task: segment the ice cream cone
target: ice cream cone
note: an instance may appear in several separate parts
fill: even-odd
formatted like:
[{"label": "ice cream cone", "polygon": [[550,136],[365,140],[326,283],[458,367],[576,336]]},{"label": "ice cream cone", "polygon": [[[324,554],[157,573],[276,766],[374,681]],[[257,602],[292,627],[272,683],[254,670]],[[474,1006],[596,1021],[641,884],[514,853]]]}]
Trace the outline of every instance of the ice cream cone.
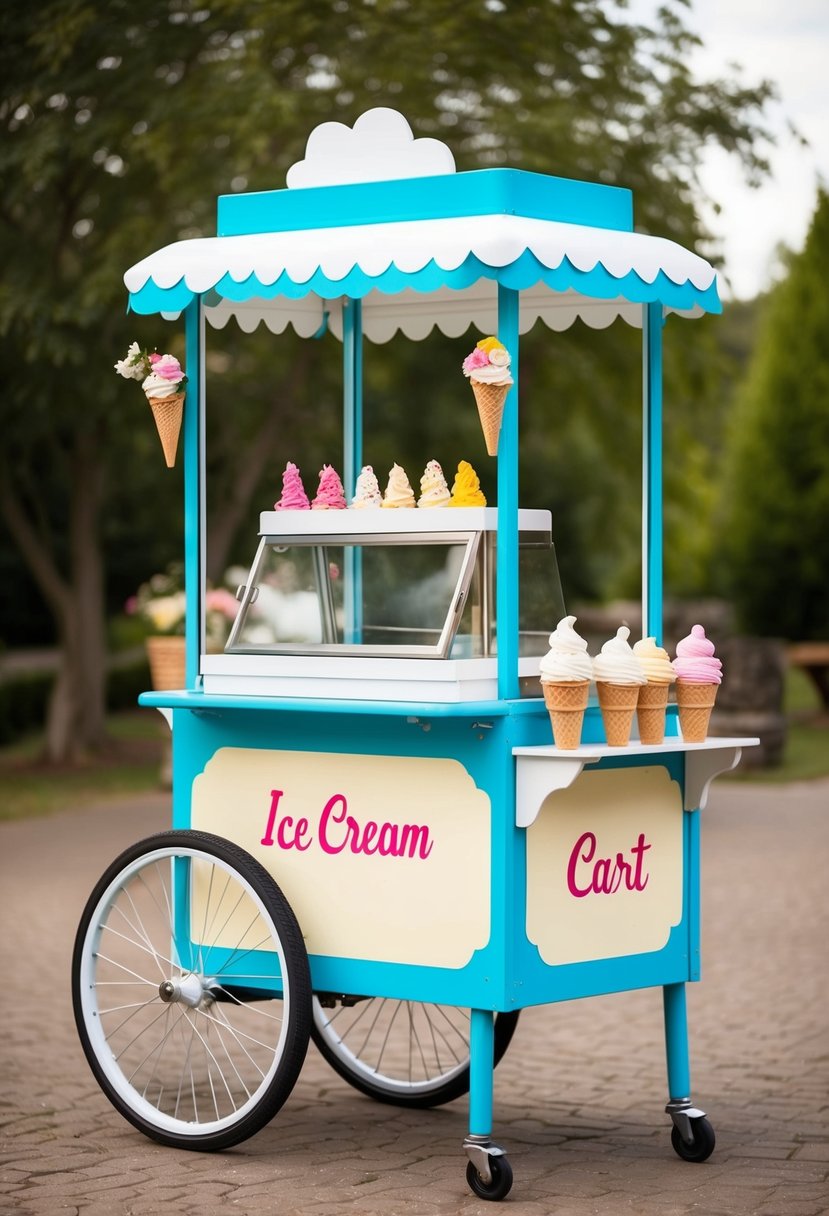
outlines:
[{"label": "ice cream cone", "polygon": [[174,467],[183,411],[183,404],[186,393],[181,392],[162,398],[148,398],[153,414],[165,457],[166,464],[168,468]]},{"label": "ice cream cone", "polygon": [[640,742],[647,744],[661,744],[664,740],[666,711],[669,683],[650,682],[640,687],[637,706],[637,717]]},{"label": "ice cream cone", "polygon": [[550,715],[554,738],[555,746],[563,750],[571,750],[577,748],[580,744],[584,712],[588,701],[589,680],[565,682],[541,682],[546,706]]},{"label": "ice cream cone", "polygon": [[597,688],[607,742],[609,746],[626,746],[629,741],[633,717],[638,701],[640,686],[635,684],[626,685],[597,681]]},{"label": "ice cream cone", "polygon": [[487,451],[491,457],[497,454],[500,429],[505,401],[510,385],[496,385],[478,382],[470,378],[477,405]]},{"label": "ice cream cone", "polygon": [[705,684],[686,681],[678,678],[676,686],[677,702],[682,736],[685,742],[704,742],[707,736],[710,717],[716,698],[719,685],[711,683]]}]

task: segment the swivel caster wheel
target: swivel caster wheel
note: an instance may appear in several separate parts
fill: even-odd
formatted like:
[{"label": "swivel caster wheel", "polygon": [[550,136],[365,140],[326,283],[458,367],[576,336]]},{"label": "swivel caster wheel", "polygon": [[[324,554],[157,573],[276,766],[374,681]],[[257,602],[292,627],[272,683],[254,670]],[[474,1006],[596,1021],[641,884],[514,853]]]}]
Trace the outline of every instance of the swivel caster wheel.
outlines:
[{"label": "swivel caster wheel", "polygon": [[700,1163],[708,1159],[714,1151],[716,1140],[714,1130],[710,1122],[705,1116],[689,1118],[687,1121],[692,1140],[685,1139],[677,1126],[673,1126],[671,1133],[671,1141],[673,1149],[684,1160],[689,1162]]},{"label": "swivel caster wheel", "polygon": [[466,1174],[467,1183],[475,1195],[484,1200],[497,1201],[502,1200],[510,1192],[513,1182],[512,1168],[506,1155],[496,1145],[492,1145],[493,1152],[479,1151],[471,1155],[467,1165]]}]

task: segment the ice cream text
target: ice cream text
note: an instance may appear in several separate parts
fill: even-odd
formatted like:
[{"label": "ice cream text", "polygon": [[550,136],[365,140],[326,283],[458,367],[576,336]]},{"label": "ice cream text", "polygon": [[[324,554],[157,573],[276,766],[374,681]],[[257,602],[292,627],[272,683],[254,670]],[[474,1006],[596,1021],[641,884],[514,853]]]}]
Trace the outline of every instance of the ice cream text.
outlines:
[{"label": "ice cream text", "polygon": [[342,794],[334,794],[328,799],[319,816],[315,831],[312,831],[309,819],[305,816],[295,818],[279,808],[283,790],[272,790],[265,832],[260,843],[264,846],[304,852],[317,840],[322,851],[332,856],[345,852],[369,856],[398,857],[425,860],[431,853],[433,845],[427,825],[369,821],[361,822],[348,812],[347,798]]}]

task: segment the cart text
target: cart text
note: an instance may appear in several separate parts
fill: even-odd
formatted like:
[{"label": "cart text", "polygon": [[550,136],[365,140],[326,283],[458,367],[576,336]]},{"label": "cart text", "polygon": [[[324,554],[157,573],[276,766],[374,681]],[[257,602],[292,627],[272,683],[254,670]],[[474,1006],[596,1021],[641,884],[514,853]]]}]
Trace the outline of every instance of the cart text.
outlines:
[{"label": "cart text", "polygon": [[[587,831],[578,838],[570,855],[567,871],[567,881],[570,894],[578,898],[593,894],[612,894],[618,891],[623,883],[628,891],[644,891],[650,875],[642,873],[644,854],[652,846],[645,842],[644,832],[639,834],[637,843],[629,849],[634,861],[630,862],[619,851],[614,859],[600,857],[594,861],[597,845],[597,838],[593,832]],[[580,862],[586,868],[579,874]],[[588,880],[585,886],[580,885],[580,877],[582,882]],[[588,868],[592,862],[592,871]]]}]

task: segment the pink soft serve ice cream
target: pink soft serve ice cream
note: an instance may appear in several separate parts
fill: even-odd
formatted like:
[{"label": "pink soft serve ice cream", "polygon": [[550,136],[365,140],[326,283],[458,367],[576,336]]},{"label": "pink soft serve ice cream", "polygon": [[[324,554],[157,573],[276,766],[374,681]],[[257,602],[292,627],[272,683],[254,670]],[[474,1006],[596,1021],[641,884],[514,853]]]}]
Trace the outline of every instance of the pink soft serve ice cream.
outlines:
[{"label": "pink soft serve ice cream", "polygon": [[680,725],[683,738],[687,743],[703,743],[707,736],[710,717],[722,678],[722,663],[714,654],[714,645],[705,635],[705,629],[697,623],[692,628],[690,634],[678,643],[673,665],[677,676],[676,691]]},{"label": "pink soft serve ice cream", "polygon": [[320,472],[319,483],[317,493],[311,504],[311,510],[333,510],[346,509],[347,505],[341,480],[339,476],[332,466],[326,464]]},{"label": "pink soft serve ice cream", "polygon": [[302,482],[299,468],[292,462],[288,462],[282,476],[282,494],[280,498],[274,505],[274,509],[278,511],[289,510],[310,510],[310,504]]},{"label": "pink soft serve ice cream", "polygon": [[703,625],[695,624],[688,636],[677,643],[675,659],[673,665],[678,679],[691,683],[704,684],[720,684],[722,679],[722,662],[716,658],[714,644],[706,637]]}]

